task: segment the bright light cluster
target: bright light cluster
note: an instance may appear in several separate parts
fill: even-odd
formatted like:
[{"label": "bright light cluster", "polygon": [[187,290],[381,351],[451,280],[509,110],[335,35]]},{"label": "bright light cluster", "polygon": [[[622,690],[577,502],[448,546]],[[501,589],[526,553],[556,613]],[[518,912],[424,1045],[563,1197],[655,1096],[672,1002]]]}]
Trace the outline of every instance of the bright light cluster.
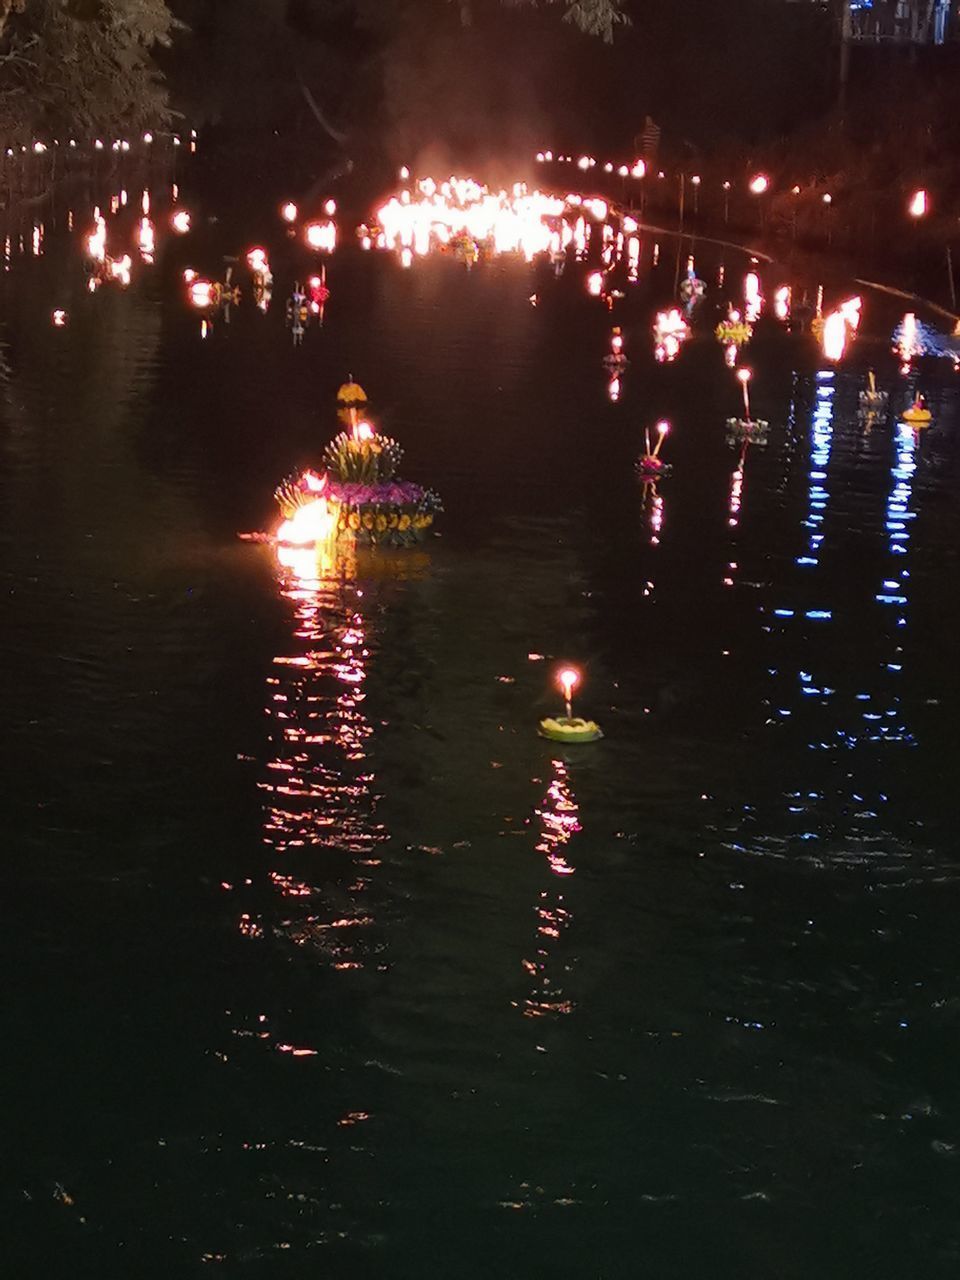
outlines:
[{"label": "bright light cluster", "polygon": [[[495,253],[518,252],[531,261],[537,254],[549,251],[555,230],[549,220],[561,218],[568,204],[563,199],[529,191],[523,184],[516,184],[510,192],[502,190],[496,193],[470,179],[452,177],[440,184],[429,178],[419,181],[415,195],[407,191],[391,198],[378,212],[378,221],[382,231],[378,246],[424,256],[433,248],[446,246],[464,236],[476,243],[489,245]],[[600,217],[600,210],[590,206],[590,212]]]}]

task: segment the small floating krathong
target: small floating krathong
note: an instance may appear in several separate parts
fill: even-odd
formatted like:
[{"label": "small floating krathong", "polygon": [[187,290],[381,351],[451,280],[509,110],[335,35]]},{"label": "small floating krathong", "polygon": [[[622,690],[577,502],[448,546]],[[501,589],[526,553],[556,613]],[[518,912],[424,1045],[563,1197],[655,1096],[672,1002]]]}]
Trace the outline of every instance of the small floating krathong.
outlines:
[{"label": "small floating krathong", "polygon": [[888,406],[888,392],[877,390],[875,372],[871,369],[868,373],[868,387],[859,393],[859,405],[861,412],[875,415],[885,412]]},{"label": "small floating krathong", "polygon": [[573,668],[564,668],[558,673],[557,682],[563,694],[565,703],[566,716],[548,717],[539,722],[539,736],[554,742],[577,744],[595,742],[603,737],[602,731],[596,722],[573,716],[572,703],[573,694],[581,680],[580,672]]},{"label": "small floating krathong", "polygon": [[657,480],[669,475],[673,467],[660,458],[660,451],[670,429],[668,421],[662,420],[657,425],[657,443],[651,447],[651,438],[649,428],[645,429],[645,440],[646,452],[636,463],[638,474],[645,480]]},{"label": "small floating krathong", "polygon": [[737,376],[742,388],[744,407],[744,417],[729,417],[726,422],[727,444],[748,443],[763,447],[767,446],[768,421],[753,418],[750,407],[749,385],[752,375],[751,370],[745,368],[738,371]]},{"label": "small floating krathong", "polygon": [[[348,384],[340,393],[341,404],[347,388],[352,399],[350,430],[341,432],[326,448],[324,456],[325,473],[321,475],[309,470],[282,483],[275,495],[287,524],[294,524],[296,532],[310,531],[314,517],[326,531],[327,523],[317,511],[309,520],[301,515],[301,508],[322,502],[333,515],[332,533],[326,535],[365,546],[410,546],[425,539],[442,505],[437,494],[416,484],[398,478],[397,473],[403,452],[398,442],[377,432],[370,422],[360,418],[356,405],[366,400],[358,384]],[[278,537],[284,540],[284,524]]]},{"label": "small floating krathong", "polygon": [[925,398],[919,394],[914,402],[902,415],[902,421],[916,428],[923,428],[929,426],[932,421],[932,412],[927,408]]},{"label": "small floating krathong", "polygon": [[739,311],[731,308],[727,317],[716,326],[715,335],[719,343],[726,348],[732,347],[738,350],[753,338],[753,325],[743,319]]},{"label": "small floating krathong", "polygon": [[609,371],[614,372],[622,370],[629,362],[623,350],[623,338],[620,326],[615,326],[612,331],[611,338],[611,351],[603,358],[603,364]]}]

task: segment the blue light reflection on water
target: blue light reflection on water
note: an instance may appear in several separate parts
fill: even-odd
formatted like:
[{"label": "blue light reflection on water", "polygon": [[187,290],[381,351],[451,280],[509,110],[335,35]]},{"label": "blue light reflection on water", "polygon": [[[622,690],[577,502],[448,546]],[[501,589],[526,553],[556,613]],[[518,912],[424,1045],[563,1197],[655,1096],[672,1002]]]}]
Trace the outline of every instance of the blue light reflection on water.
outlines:
[{"label": "blue light reflection on water", "polygon": [[809,531],[807,552],[797,558],[797,565],[815,568],[819,563],[824,534],[823,530],[830,497],[827,481],[833,443],[835,398],[834,372],[823,370],[816,374],[817,387],[811,427],[811,448],[808,495],[808,509],[804,525]]}]

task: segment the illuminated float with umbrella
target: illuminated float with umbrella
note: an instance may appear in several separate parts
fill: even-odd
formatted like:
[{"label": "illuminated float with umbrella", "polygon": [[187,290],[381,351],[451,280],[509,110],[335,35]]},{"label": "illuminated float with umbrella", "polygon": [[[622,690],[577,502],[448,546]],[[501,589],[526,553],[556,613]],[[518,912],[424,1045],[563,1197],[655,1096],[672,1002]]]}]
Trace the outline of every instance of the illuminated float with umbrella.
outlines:
[{"label": "illuminated float with umbrella", "polygon": [[729,445],[740,444],[753,444],[763,448],[767,445],[768,421],[754,418],[751,412],[749,392],[749,384],[752,377],[751,370],[744,368],[737,372],[737,379],[741,383],[744,409],[744,417],[729,417],[726,422],[726,440]]},{"label": "illuminated float with umbrella", "polygon": [[680,285],[679,293],[680,298],[689,316],[706,295],[707,287],[704,281],[696,276],[692,258],[688,264],[687,273]]},{"label": "illuminated float with umbrella", "polygon": [[284,482],[274,493],[284,519],[277,536],[280,542],[289,542],[292,536],[303,539],[291,545],[306,545],[323,540],[309,536],[314,529],[322,531],[324,540],[348,541],[362,546],[409,546],[426,538],[442,505],[437,494],[414,483],[399,479],[398,472],[404,451],[396,440],[379,433],[361,413],[367,406],[366,392],[351,379],[338,393],[338,412],[348,426],[327,445],[323,458],[324,472],[309,470]]},{"label": "illuminated float with umbrella", "polygon": [[601,728],[595,721],[574,717],[572,702],[574,692],[581,682],[581,674],[576,668],[568,667],[560,670],[557,675],[557,683],[564,697],[565,715],[545,718],[539,724],[539,735],[549,741],[571,744],[580,744],[594,742],[604,737]]},{"label": "illuminated float with umbrella", "polygon": [[646,451],[637,461],[636,468],[640,477],[646,481],[654,481],[665,477],[671,473],[672,465],[663,461],[660,456],[660,452],[670,429],[669,423],[665,420],[661,420],[656,426],[657,438],[655,443],[651,444],[651,436],[649,428],[645,429],[645,447]]}]

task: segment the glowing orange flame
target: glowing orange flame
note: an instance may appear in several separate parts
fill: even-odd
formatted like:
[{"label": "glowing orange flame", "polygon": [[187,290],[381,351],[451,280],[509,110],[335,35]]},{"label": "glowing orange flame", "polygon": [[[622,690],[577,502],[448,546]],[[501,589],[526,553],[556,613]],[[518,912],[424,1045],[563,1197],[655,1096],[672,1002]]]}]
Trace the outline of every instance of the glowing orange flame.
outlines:
[{"label": "glowing orange flame", "polygon": [[580,672],[574,668],[564,668],[558,673],[557,677],[558,685],[563,693],[565,702],[569,704],[572,700],[573,693],[579,685],[581,678]]}]

